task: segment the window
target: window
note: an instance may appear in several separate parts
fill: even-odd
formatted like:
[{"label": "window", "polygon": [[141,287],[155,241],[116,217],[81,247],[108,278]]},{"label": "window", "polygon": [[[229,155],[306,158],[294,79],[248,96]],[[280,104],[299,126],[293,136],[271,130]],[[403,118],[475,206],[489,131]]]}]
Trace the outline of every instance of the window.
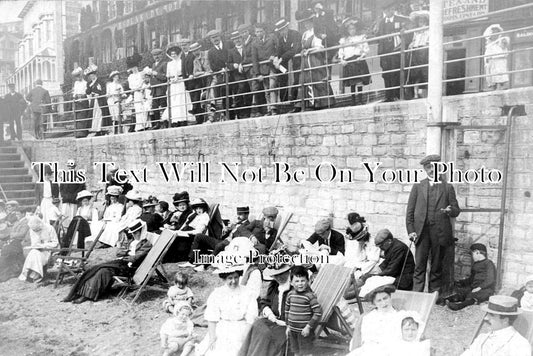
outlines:
[{"label": "window", "polygon": [[128,14],[132,12],[133,10],[133,2],[130,0],[124,0],[124,14]]},{"label": "window", "polygon": [[117,15],[117,6],[116,2],[112,1],[110,2],[109,3],[109,19],[114,19]]}]

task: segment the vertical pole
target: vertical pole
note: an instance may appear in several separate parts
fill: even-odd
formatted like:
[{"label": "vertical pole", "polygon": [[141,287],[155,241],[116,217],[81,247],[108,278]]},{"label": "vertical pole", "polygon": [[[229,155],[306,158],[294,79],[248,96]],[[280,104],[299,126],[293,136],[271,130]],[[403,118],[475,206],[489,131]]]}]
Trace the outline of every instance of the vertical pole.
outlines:
[{"label": "vertical pole", "polygon": [[301,112],[305,111],[305,96],[306,94],[304,80],[304,61],[307,58],[302,55],[303,51],[299,54],[301,55],[300,74],[300,79],[299,77],[300,82],[301,98]]},{"label": "vertical pole", "polygon": [[405,75],[405,41],[404,30],[402,29],[400,33],[400,85],[400,89],[399,87],[400,95],[400,100],[404,100],[405,95],[404,91]]},{"label": "vertical pole", "polygon": [[428,98],[427,127],[426,154],[440,154],[441,142],[442,104],[443,51],[443,4],[444,0],[430,0],[430,6],[429,41],[431,45],[429,48],[429,59]]},{"label": "vertical pole", "polygon": [[225,71],[221,74],[224,76],[225,84],[225,111],[226,121],[229,120],[230,120],[230,101],[229,94],[230,96],[229,85],[229,76],[227,71]]}]

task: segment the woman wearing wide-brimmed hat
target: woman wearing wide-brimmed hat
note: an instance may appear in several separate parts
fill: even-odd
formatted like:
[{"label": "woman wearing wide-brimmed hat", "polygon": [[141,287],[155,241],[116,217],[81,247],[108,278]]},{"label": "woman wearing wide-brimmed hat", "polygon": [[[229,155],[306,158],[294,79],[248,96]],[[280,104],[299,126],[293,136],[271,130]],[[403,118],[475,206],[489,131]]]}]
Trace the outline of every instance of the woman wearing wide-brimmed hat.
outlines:
[{"label": "woman wearing wide-brimmed hat", "polygon": [[503,29],[499,24],[490,25],[484,32],[482,36],[486,37],[484,60],[485,68],[485,74],[488,75],[485,79],[488,87],[495,90],[502,89],[506,86],[509,81],[508,66],[508,60],[510,45],[510,40],[508,36],[502,35]]},{"label": "woman wearing wide-brimmed hat", "polygon": [[214,273],[219,275],[224,281],[224,285],[215,289],[210,295],[208,299],[204,317],[208,324],[208,332],[206,336],[199,346],[200,355],[213,356],[221,355],[230,356],[237,356],[250,329],[257,316],[258,310],[257,301],[239,282],[244,266],[221,262],[215,265],[216,269]]},{"label": "woman wearing wide-brimmed hat", "polygon": [[[367,63],[365,59],[369,51],[369,46],[366,40],[366,36],[362,31],[363,27],[361,22],[358,18],[350,17],[345,19],[342,23],[346,31],[346,35],[340,39],[339,44],[344,47],[339,48],[338,54],[343,70],[343,86],[349,86],[352,94],[352,105],[360,105],[366,103],[363,99],[363,86],[370,84],[371,80]],[[357,88],[357,97],[356,95]]]},{"label": "woman wearing wide-brimmed hat", "polygon": [[91,132],[95,132],[95,136],[100,136],[107,133],[104,128],[110,126],[110,120],[109,111],[107,105],[107,101],[105,96],[106,92],[106,86],[99,80],[97,75],[98,67],[92,63],[85,69],[84,73],[88,79],[86,93],[89,99],[89,107],[92,111],[92,124],[90,130]]},{"label": "woman wearing wide-brimmed hat", "polygon": [[175,127],[187,125],[187,117],[189,112],[192,108],[191,102],[188,94],[185,89],[184,79],[182,73],[182,66],[181,49],[177,43],[170,43],[167,49],[167,55],[172,59],[167,65],[166,75],[170,83],[170,102],[167,109],[168,112],[167,117],[169,117],[171,126]]},{"label": "woman wearing wide-brimmed hat", "polygon": [[87,89],[87,83],[83,77],[83,71],[81,67],[78,67],[73,70],[71,74],[73,78],[73,86],[72,90],[75,121],[75,126],[76,130],[75,135],[76,138],[82,138],[88,136],[88,130],[91,125],[90,116],[88,108],[89,104],[86,93]]},{"label": "woman wearing wide-brimmed hat", "polygon": [[107,83],[106,91],[108,96],[107,101],[109,108],[111,118],[113,125],[113,131],[115,134],[119,133],[119,126],[121,112],[120,111],[120,103],[126,96],[122,85],[120,82],[120,73],[117,71],[112,71],[109,75],[110,82]]},{"label": "woman wearing wide-brimmed hat", "polygon": [[127,228],[130,223],[140,217],[142,213],[142,197],[138,191],[133,190],[129,192],[125,195],[126,203],[126,213],[122,216],[117,224],[112,224],[106,227],[105,233],[101,236],[99,242],[108,245],[112,247],[116,246],[120,236],[120,232]]},{"label": "woman wearing wide-brimmed hat", "polygon": [[122,187],[113,185],[114,186],[108,186],[106,190],[106,199],[108,202],[105,208],[103,216],[102,221],[105,225],[104,231],[103,231],[99,241],[104,241],[104,243],[109,244],[113,243],[114,238],[113,235],[119,236],[117,232],[124,208],[124,205],[119,202],[119,197],[123,192]]},{"label": "woman wearing wide-brimmed hat", "polygon": [[118,251],[117,256],[119,259],[99,264],[90,268],[84,272],[73,286],[63,302],[72,302],[76,304],[82,303],[89,300],[96,301],[107,295],[113,283],[113,279],[115,275],[126,276],[133,275],[136,269],[142,262],[152,247],[151,243],[146,239],[147,235],[146,224],[138,218],[127,225],[127,233],[132,237],[129,241],[127,247]]}]

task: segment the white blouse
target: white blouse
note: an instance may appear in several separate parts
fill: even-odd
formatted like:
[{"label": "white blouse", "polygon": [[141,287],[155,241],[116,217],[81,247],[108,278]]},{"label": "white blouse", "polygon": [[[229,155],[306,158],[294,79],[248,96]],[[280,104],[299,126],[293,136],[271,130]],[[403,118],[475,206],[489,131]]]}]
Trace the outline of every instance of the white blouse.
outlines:
[{"label": "white blouse", "polygon": [[369,47],[368,42],[356,43],[362,41],[366,41],[366,35],[357,35],[355,36],[348,36],[340,39],[340,45],[352,44],[354,45],[339,48],[338,54],[340,59],[343,60],[356,56],[363,56],[363,57],[367,55],[369,51]]},{"label": "white blouse", "polygon": [[255,297],[250,294],[246,289],[240,286],[233,289],[225,285],[224,285],[215,289],[208,298],[204,317],[207,322],[218,322],[222,320],[229,321],[245,321],[249,324],[253,324],[258,312],[257,302]]},{"label": "white blouse", "polygon": [[178,60],[173,60],[169,62],[168,61],[166,76],[172,80],[177,80],[182,74],[182,63],[181,59],[176,59]]},{"label": "white blouse", "polygon": [[82,79],[81,81],[75,80],[73,86],[73,95],[86,95],[87,86],[87,82],[86,81]]}]

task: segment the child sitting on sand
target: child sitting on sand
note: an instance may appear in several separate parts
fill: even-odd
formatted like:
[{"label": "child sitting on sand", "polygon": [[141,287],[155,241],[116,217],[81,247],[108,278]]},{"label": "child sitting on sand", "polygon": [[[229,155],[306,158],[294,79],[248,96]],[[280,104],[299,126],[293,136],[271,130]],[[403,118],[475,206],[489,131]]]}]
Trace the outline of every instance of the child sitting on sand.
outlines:
[{"label": "child sitting on sand", "polygon": [[160,331],[161,345],[164,351],[162,356],[168,356],[181,351],[181,356],[188,356],[194,348],[194,337],[193,333],[194,329],[194,325],[190,319],[190,315],[192,314],[192,308],[188,302],[183,301],[176,304],[173,309],[174,310],[173,314],[174,316],[167,319],[162,326]]},{"label": "child sitting on sand", "polygon": [[188,276],[181,272],[176,272],[174,279],[174,286],[170,287],[167,294],[168,297],[163,303],[164,310],[170,313],[173,313],[175,304],[179,302],[185,301],[192,305],[194,297],[192,290],[187,286],[188,282]]}]

